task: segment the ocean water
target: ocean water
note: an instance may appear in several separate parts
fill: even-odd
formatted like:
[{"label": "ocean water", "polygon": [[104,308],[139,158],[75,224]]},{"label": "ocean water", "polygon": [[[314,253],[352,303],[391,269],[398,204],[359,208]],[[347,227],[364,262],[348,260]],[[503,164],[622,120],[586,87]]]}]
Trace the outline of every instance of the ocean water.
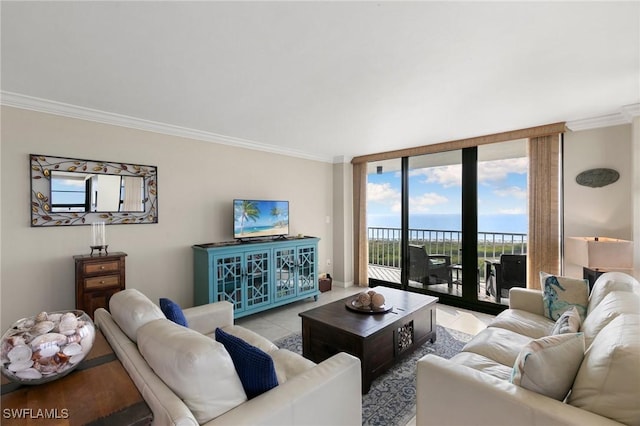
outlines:
[{"label": "ocean water", "polygon": [[[478,232],[521,233],[526,234],[528,229],[528,215],[512,214],[496,214],[492,215],[478,215]],[[409,215],[409,225],[410,229],[423,229],[436,230],[461,231],[461,215],[455,214],[419,214],[419,215]],[[367,227],[396,228],[400,228],[400,215],[367,215]]]}]

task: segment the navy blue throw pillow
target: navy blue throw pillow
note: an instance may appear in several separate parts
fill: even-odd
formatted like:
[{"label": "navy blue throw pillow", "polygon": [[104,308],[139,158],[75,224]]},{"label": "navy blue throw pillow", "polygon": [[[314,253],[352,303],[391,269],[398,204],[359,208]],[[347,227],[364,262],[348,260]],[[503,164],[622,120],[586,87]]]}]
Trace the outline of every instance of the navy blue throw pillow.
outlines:
[{"label": "navy blue throw pillow", "polygon": [[241,339],[225,332],[219,328],[215,329],[215,337],[218,342],[222,343],[231,357],[248,399],[255,397],[277,386],[278,382],[273,361],[270,355]]},{"label": "navy blue throw pillow", "polygon": [[181,308],[178,304],[166,298],[159,298],[160,307],[166,318],[176,323],[185,327],[188,327],[187,321]]}]

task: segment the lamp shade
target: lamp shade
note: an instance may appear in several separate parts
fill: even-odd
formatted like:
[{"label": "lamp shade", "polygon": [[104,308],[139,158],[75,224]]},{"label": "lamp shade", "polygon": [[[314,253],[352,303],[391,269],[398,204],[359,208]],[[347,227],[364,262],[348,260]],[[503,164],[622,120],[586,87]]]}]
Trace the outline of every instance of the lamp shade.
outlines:
[{"label": "lamp shade", "polygon": [[593,269],[628,269],[633,267],[633,242],[625,240],[603,237],[569,237],[566,242],[565,251],[565,258],[567,262]]}]

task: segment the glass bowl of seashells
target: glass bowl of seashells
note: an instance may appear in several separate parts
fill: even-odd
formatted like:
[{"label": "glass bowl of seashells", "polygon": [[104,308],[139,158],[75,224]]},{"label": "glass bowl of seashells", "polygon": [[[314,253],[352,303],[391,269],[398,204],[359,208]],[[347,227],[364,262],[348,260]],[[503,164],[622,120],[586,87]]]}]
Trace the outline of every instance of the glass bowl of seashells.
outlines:
[{"label": "glass bowl of seashells", "polygon": [[69,311],[42,312],[35,316],[16,321],[10,329],[6,331],[2,337],[1,346],[2,373],[11,380],[23,384],[40,384],[60,378],[73,371],[89,352],[93,345],[95,337],[95,328],[92,320],[86,313],[80,310],[67,310]]}]

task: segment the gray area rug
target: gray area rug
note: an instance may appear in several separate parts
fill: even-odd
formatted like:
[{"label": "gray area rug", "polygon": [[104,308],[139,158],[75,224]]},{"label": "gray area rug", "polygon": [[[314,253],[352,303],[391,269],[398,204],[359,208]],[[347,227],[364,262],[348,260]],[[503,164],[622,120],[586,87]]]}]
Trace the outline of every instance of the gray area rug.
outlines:
[{"label": "gray area rug", "polygon": [[[422,356],[432,353],[447,359],[457,354],[473,336],[437,325],[437,338],[434,344],[427,342],[382,375],[373,381],[370,391],[362,397],[362,412],[363,426],[404,426],[416,414],[416,363]],[[302,355],[302,338],[300,333],[295,333],[274,342],[278,347],[287,349]]]}]

